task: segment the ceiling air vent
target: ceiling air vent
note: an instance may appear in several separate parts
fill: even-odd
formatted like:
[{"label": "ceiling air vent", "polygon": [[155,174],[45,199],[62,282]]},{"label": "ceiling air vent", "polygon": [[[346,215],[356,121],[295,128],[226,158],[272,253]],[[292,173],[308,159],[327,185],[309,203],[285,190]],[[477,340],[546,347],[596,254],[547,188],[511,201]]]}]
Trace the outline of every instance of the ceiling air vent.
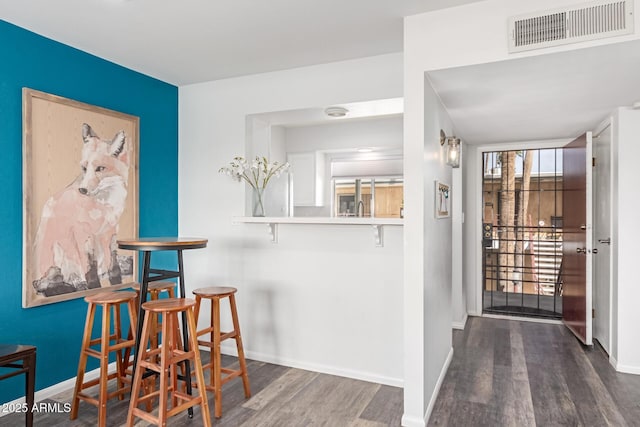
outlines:
[{"label": "ceiling air vent", "polygon": [[509,21],[510,37],[509,52],[517,52],[591,40],[633,33],[633,0],[613,1],[609,0],[558,9],[513,17]]}]

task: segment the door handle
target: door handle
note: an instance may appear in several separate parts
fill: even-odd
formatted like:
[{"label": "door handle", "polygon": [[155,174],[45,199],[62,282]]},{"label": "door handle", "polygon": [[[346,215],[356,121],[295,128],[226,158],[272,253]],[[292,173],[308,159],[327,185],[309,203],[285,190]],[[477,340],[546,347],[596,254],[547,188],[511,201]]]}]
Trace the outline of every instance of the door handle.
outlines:
[{"label": "door handle", "polygon": [[583,224],[581,225],[580,226],[580,230],[586,230],[587,228],[588,227],[584,224]]},{"label": "door handle", "polygon": [[611,239],[609,238],[605,238],[607,239],[598,239],[598,243],[606,244],[610,245],[611,243]]},{"label": "door handle", "polygon": [[577,248],[575,252],[579,254],[582,253],[586,254],[587,252],[586,248]]}]

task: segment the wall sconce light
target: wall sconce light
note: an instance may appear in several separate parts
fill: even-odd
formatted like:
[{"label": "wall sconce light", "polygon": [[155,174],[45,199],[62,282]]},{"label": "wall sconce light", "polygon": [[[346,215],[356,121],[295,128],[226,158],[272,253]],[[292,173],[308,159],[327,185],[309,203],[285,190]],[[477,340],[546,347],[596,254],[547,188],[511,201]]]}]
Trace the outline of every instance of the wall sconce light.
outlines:
[{"label": "wall sconce light", "polygon": [[460,165],[460,139],[454,136],[447,137],[444,131],[440,129],[440,145],[443,146],[446,142],[447,146],[447,164],[454,168],[458,168]]}]

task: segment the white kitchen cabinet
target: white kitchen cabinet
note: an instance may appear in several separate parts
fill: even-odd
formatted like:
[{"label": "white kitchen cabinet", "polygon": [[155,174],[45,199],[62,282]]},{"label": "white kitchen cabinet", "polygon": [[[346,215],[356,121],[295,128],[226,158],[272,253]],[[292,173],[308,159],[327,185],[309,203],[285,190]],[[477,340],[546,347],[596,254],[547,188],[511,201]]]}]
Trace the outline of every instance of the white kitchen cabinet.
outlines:
[{"label": "white kitchen cabinet", "polygon": [[293,176],[292,183],[293,206],[324,206],[323,196],[324,182],[324,154],[317,152],[305,152],[303,153],[289,153],[286,160],[291,164],[290,172]]}]

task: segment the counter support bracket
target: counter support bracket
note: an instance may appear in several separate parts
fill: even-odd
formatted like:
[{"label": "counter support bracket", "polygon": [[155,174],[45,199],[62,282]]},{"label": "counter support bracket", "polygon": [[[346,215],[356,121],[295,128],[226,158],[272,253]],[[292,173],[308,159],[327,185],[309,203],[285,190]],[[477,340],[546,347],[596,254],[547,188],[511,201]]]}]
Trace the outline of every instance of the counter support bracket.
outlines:
[{"label": "counter support bracket", "polygon": [[382,247],[384,246],[383,233],[383,226],[379,224],[372,225],[374,239],[374,243],[376,247]]},{"label": "counter support bracket", "polygon": [[278,241],[278,224],[276,223],[267,223],[267,233],[269,236],[272,243],[277,243]]}]

